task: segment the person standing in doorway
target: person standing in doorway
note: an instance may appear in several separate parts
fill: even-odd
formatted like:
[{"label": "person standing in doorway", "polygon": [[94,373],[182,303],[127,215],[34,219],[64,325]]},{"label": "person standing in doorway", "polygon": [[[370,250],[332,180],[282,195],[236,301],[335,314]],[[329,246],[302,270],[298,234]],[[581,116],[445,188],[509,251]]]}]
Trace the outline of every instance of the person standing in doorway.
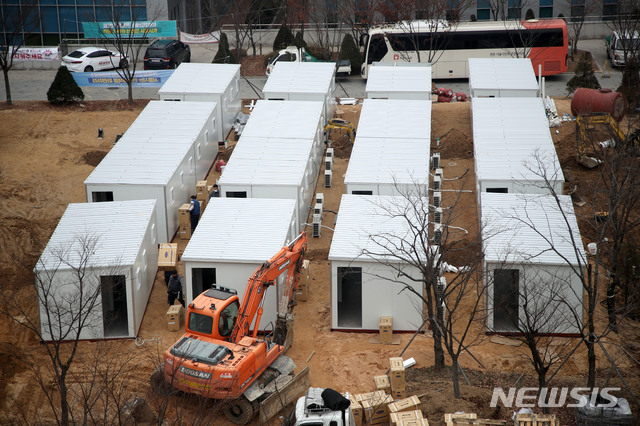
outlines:
[{"label": "person standing in doorway", "polygon": [[184,281],[182,276],[180,276],[176,270],[173,270],[169,281],[167,289],[168,301],[169,305],[173,305],[176,299],[185,307],[185,303],[183,297],[184,285]]},{"label": "person standing in doorway", "polygon": [[200,215],[200,204],[195,195],[192,195],[191,198],[189,210],[190,214],[191,230],[192,234],[194,232],[198,223]]},{"label": "person standing in doorway", "polygon": [[216,197],[220,197],[220,193],[219,188],[217,184],[214,184],[213,187],[212,191],[210,192],[209,199]]}]

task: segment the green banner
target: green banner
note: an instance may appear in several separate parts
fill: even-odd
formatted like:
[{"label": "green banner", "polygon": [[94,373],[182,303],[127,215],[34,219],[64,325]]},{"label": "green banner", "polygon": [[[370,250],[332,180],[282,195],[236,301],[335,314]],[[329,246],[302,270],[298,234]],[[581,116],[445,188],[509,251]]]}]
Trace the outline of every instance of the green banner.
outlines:
[{"label": "green banner", "polygon": [[117,38],[118,34],[122,37],[142,38],[177,37],[176,21],[140,21],[138,22],[122,22],[115,24],[112,22],[82,22],[84,38]]}]

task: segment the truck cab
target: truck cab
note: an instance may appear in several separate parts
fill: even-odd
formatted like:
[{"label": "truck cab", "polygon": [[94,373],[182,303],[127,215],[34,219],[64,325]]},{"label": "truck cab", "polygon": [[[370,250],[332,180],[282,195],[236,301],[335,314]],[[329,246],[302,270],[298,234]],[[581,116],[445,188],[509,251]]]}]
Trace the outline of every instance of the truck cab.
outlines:
[{"label": "truck cab", "polygon": [[606,41],[607,51],[607,56],[611,61],[612,66],[617,67],[623,67],[628,56],[635,52],[636,54],[640,53],[640,33],[636,32],[621,33],[614,31],[611,36],[607,37]]},{"label": "truck cab", "polygon": [[295,417],[294,421],[285,423],[297,426],[355,426],[355,421],[350,405],[347,393],[346,397],[331,389],[315,388],[308,388],[308,392],[297,400],[295,411]]}]

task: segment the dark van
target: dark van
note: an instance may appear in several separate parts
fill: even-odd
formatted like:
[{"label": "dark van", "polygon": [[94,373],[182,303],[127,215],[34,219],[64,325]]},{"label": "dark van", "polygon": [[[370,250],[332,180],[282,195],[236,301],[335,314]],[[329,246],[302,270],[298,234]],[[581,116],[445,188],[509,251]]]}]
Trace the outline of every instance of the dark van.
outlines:
[{"label": "dark van", "polygon": [[144,58],[144,70],[163,69],[173,69],[183,62],[190,62],[191,58],[191,54],[189,46],[177,40],[155,40],[147,49]]}]

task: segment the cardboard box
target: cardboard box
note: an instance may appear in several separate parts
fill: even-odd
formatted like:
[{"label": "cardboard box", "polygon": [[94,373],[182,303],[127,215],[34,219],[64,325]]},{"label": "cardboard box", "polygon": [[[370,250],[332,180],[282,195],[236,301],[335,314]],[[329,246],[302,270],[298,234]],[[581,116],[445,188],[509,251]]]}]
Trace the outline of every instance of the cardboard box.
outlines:
[{"label": "cardboard box", "polygon": [[388,404],[393,401],[391,397],[387,395],[384,399],[362,401],[361,404],[364,411],[364,419],[366,424],[370,425],[387,424],[389,421],[389,415]]},{"label": "cardboard box", "polygon": [[379,375],[381,376],[376,376],[375,375],[374,380],[376,387],[376,389],[385,391],[385,393],[390,393],[391,388],[388,376],[384,375]]},{"label": "cardboard box", "polygon": [[352,412],[354,416],[355,424],[357,426],[362,426],[362,425],[364,421],[364,413],[363,408],[360,402],[356,400],[354,395],[351,395],[349,399],[350,399],[351,405],[350,405]]},{"label": "cardboard box", "polygon": [[477,419],[477,413],[449,413],[444,415],[444,420],[447,425],[451,424],[455,424],[457,420],[463,420],[465,424],[472,423],[468,420],[473,420]]},{"label": "cardboard box", "polygon": [[392,344],[392,316],[381,316],[379,320],[379,335],[380,343],[385,344]]},{"label": "cardboard box", "polygon": [[300,279],[298,284],[298,288],[296,291],[296,300],[299,301],[306,302],[308,299],[309,287],[310,277],[309,273],[310,265],[310,261],[305,259],[302,266],[301,271]]},{"label": "cardboard box", "polygon": [[429,426],[428,420],[423,418],[421,419],[407,420],[399,423],[399,426]]},{"label": "cardboard box", "polygon": [[381,400],[386,399],[387,395],[384,391],[374,391],[376,392],[371,392],[359,394],[356,394],[355,397],[356,401],[363,402],[361,401]]},{"label": "cardboard box", "polygon": [[390,413],[390,422],[392,426],[398,426],[404,421],[415,420],[424,418],[420,410],[413,410],[415,411],[410,411]]},{"label": "cardboard box", "polygon": [[184,316],[184,308],[179,304],[177,305],[173,305],[168,309],[167,313],[168,329],[171,331],[179,331],[182,327]]},{"label": "cardboard box", "polygon": [[392,389],[399,389],[405,386],[406,381],[405,378],[405,371],[402,357],[393,357],[389,359],[390,363],[390,369],[389,376],[391,384]]},{"label": "cardboard box", "polygon": [[[185,275],[185,271],[184,262],[180,261],[177,263],[177,267],[176,269],[179,275],[181,275],[183,278]],[[185,290],[186,292],[186,289]],[[183,296],[184,298],[184,295]]]},{"label": "cardboard box", "polygon": [[178,258],[178,243],[159,243],[158,262],[158,268],[161,270],[171,270],[175,269]]},{"label": "cardboard box", "polygon": [[394,400],[400,400],[405,399],[407,394],[405,388],[401,388],[397,389],[392,389],[391,394]]},{"label": "cardboard box", "polygon": [[182,205],[179,209],[179,224],[181,228],[184,225],[189,225],[190,227],[190,216],[189,209],[190,205],[191,204],[187,203]]},{"label": "cardboard box", "polygon": [[390,413],[393,413],[407,411],[419,410],[421,403],[419,399],[416,395],[412,396],[389,404],[389,409]]},{"label": "cardboard box", "polygon": [[189,224],[185,225],[180,225],[180,227],[178,233],[179,238],[183,240],[187,240],[190,239],[191,235],[191,226],[192,225]]},{"label": "cardboard box", "polygon": [[204,181],[197,181],[196,186],[196,197],[198,197],[202,195],[208,197],[208,193],[207,190],[208,186],[206,180],[202,180]]}]

